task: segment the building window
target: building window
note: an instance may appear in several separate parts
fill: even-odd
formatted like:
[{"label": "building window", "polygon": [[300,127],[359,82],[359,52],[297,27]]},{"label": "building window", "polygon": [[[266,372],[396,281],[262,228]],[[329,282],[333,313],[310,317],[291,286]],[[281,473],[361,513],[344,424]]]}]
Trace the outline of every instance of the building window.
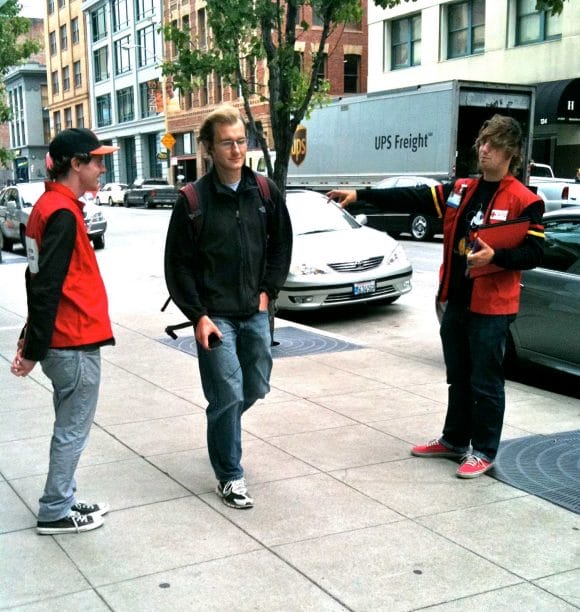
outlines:
[{"label": "building window", "polygon": [[78,88],[82,86],[82,77],[81,64],[80,60],[75,62],[74,62],[73,66],[74,80],[74,88]]},{"label": "building window", "polygon": [[100,127],[111,125],[112,122],[111,117],[111,99],[109,94],[105,94],[107,95],[100,96],[96,98],[97,126]]},{"label": "building window", "polygon": [[43,117],[43,144],[47,145],[51,142],[50,120],[48,117]]},{"label": "building window", "polygon": [[552,16],[549,10],[535,11],[536,0],[517,0],[516,35],[516,45],[523,45],[555,39],[561,38],[561,15],[556,15]]},{"label": "building window", "polygon": [[135,0],[136,17],[138,21],[154,14],[155,9],[154,8],[154,0]]},{"label": "building window", "polygon": [[219,103],[223,101],[223,81],[221,76],[214,72],[213,74],[214,84],[214,103]]},{"label": "building window", "polygon": [[57,45],[56,32],[52,30],[49,34],[49,40],[50,54],[53,56],[57,54]]},{"label": "building window", "polygon": [[70,89],[70,71],[69,66],[65,66],[62,70],[62,75],[63,91],[69,91]]},{"label": "building window", "polygon": [[[421,15],[414,15],[401,19],[390,21],[391,39],[391,70],[399,69],[413,66],[417,66],[421,64]],[[388,40],[387,32],[385,32],[385,41]],[[386,28],[390,22],[385,22]]]},{"label": "building window", "polygon": [[448,27],[448,58],[462,57],[484,52],[485,38],[485,0],[469,0],[467,1],[448,5],[447,23]]},{"label": "building window", "polygon": [[65,4],[65,0],[58,0],[58,5],[59,9],[62,8],[64,8]]},{"label": "building window", "polygon": [[324,54],[323,57],[322,61],[317,73],[316,78],[318,83],[319,83],[327,78],[328,71],[327,70],[328,58],[326,54]]},{"label": "building window", "polygon": [[73,127],[72,120],[72,111],[71,107],[68,107],[64,109],[64,117],[65,129],[69,129]]},{"label": "building window", "polygon": [[101,39],[107,36],[108,33],[106,17],[105,6],[100,7],[91,13],[92,33],[92,38],[93,42]]},{"label": "building window", "polygon": [[206,12],[204,8],[197,11],[197,27],[198,43],[201,48],[205,48],[207,45],[207,31],[206,16]]},{"label": "building window", "polygon": [[51,74],[52,94],[53,96],[59,93],[59,82],[58,71],[53,71]]},{"label": "building window", "polygon": [[139,87],[140,93],[140,98],[141,118],[145,118],[155,116],[163,111],[163,95],[159,80],[157,79],[153,79],[146,82],[140,83]]},{"label": "building window", "polygon": [[77,45],[80,41],[79,22],[78,17],[76,17],[71,20],[71,36],[73,45]]},{"label": "building window", "polygon": [[313,8],[312,11],[312,24],[313,26],[322,28],[324,25],[324,21],[321,15]]},{"label": "building window", "polygon": [[94,74],[95,82],[99,82],[108,79],[109,75],[108,70],[108,47],[101,47],[101,48],[93,52]]},{"label": "building window", "polygon": [[60,111],[57,111],[53,113],[53,122],[55,135],[62,131],[61,118],[61,116]]},{"label": "building window", "polygon": [[67,24],[60,26],[60,43],[61,51],[66,50],[68,47],[68,41]]},{"label": "building window", "polygon": [[208,77],[206,77],[201,84],[199,89],[200,101],[200,106],[204,106],[209,104],[209,94]]},{"label": "building window", "polygon": [[360,67],[361,57],[358,55],[344,55],[344,93],[360,93]]},{"label": "building window", "polygon": [[129,87],[117,91],[117,103],[118,119],[119,123],[126,122],[134,120],[134,111],[133,88]]},{"label": "building window", "polygon": [[151,25],[137,31],[138,66],[141,67],[157,62],[156,38],[155,33],[155,25]]},{"label": "building window", "polygon": [[53,14],[54,12],[54,0],[47,0],[47,10],[48,14]]},{"label": "building window", "polygon": [[124,28],[128,25],[129,21],[128,13],[127,0],[113,0],[112,4],[113,26],[113,30],[117,31]]},{"label": "building window", "polygon": [[114,45],[115,53],[115,74],[118,75],[131,71],[131,59],[130,57],[131,47],[129,43],[129,37],[127,36],[115,41]]},{"label": "building window", "polygon": [[84,126],[84,108],[83,104],[79,104],[75,105],[75,115],[76,127],[81,128],[85,127]]}]

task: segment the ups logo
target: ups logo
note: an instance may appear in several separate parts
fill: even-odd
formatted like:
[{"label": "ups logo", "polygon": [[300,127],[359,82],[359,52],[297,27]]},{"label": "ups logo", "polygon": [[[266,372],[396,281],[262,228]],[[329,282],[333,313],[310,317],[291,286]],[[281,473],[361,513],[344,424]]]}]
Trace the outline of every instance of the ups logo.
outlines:
[{"label": "ups logo", "polygon": [[307,149],[307,132],[306,127],[299,125],[294,134],[291,151],[291,159],[298,167],[305,160]]}]

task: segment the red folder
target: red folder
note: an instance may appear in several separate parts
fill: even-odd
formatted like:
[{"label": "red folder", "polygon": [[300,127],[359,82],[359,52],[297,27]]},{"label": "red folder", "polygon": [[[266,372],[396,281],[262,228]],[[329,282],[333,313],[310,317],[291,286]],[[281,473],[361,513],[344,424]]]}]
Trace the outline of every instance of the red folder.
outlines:
[{"label": "red folder", "polygon": [[[491,224],[482,225],[469,236],[472,242],[477,238],[480,238],[494,249],[516,248],[522,244],[527,234],[530,224],[529,219],[516,219],[516,220]],[[470,268],[469,273],[472,278],[504,270],[505,269],[493,264],[488,265],[476,268]]]}]

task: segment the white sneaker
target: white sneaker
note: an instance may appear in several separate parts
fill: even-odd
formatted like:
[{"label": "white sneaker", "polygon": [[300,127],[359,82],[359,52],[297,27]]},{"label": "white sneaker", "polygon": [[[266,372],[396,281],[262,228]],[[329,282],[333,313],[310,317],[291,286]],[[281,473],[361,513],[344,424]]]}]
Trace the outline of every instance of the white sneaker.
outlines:
[{"label": "white sneaker", "polygon": [[246,485],[245,478],[224,482],[218,481],[216,492],[222,499],[224,504],[230,507],[240,509],[252,508],[254,504],[254,500],[249,496]]}]

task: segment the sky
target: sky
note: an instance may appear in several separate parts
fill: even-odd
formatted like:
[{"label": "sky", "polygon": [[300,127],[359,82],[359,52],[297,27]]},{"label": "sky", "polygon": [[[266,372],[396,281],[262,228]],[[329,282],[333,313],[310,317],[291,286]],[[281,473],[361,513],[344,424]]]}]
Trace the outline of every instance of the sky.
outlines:
[{"label": "sky", "polygon": [[23,16],[31,18],[35,17],[38,18],[44,18],[44,9],[45,3],[41,1],[37,0],[19,0],[19,4],[23,7],[20,13]]}]

